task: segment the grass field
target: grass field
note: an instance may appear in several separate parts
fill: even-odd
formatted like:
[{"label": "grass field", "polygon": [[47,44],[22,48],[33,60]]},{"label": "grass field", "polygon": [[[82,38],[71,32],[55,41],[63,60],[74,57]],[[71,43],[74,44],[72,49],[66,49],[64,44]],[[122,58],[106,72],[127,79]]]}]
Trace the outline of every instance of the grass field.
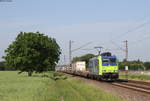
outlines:
[{"label": "grass field", "polygon": [[[121,101],[121,99],[119,98],[104,92],[99,90],[81,81],[75,79],[71,77],[64,75],[65,74],[57,75],[55,76],[53,72],[49,73],[48,73],[43,78],[41,74],[34,74],[33,77],[27,77],[27,75],[28,74],[24,73],[18,75],[17,72],[7,71],[1,71],[0,74],[0,101]],[[55,77],[52,76],[54,75]]]},{"label": "grass field", "polygon": [[[128,79],[141,80],[150,80],[150,76],[148,75],[140,75],[134,74],[136,75],[130,74],[128,75]],[[127,77],[124,75],[120,75],[120,79],[121,78],[125,79]]]}]

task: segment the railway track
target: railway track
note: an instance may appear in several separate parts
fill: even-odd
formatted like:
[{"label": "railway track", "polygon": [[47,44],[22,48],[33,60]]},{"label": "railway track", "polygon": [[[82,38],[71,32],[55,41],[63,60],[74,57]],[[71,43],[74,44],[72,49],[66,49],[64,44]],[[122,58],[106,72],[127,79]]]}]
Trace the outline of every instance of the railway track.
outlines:
[{"label": "railway track", "polygon": [[[119,79],[118,81],[112,82],[108,82],[111,84],[115,86],[117,86],[129,89],[134,90],[136,91],[145,93],[150,95],[150,82],[137,81],[133,80],[127,80]],[[106,81],[99,81],[104,83]],[[75,75],[73,76],[78,76],[76,75]],[[87,78],[85,79],[90,79],[88,78]],[[71,73],[70,75],[72,75]]]},{"label": "railway track", "polygon": [[146,82],[136,81],[130,80],[127,82],[116,82],[110,83],[113,85],[126,88],[129,89],[130,89],[141,92],[148,94],[150,94],[150,83]]},{"label": "railway track", "polygon": [[150,86],[150,82],[139,81],[133,80],[128,80],[128,82],[132,83],[143,84],[141,85],[146,85]]}]

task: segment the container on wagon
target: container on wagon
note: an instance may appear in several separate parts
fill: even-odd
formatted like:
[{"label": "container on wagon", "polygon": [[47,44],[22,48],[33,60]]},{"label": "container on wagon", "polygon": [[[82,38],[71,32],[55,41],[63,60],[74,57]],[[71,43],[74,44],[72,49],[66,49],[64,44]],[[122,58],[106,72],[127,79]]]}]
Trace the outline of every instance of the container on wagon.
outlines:
[{"label": "container on wagon", "polygon": [[72,67],[73,71],[85,71],[86,69],[86,65],[85,61],[78,61],[74,63],[73,62]]}]

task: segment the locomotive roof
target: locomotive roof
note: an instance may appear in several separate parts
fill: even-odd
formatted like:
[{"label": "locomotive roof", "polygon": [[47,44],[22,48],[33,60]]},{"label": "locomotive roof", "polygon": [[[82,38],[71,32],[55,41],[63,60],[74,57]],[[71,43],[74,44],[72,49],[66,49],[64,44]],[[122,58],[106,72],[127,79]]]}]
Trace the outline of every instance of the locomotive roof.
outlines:
[{"label": "locomotive roof", "polygon": [[102,58],[116,58],[116,56],[102,56]]},{"label": "locomotive roof", "polygon": [[[100,56],[103,58],[107,59],[112,58],[116,58],[116,56]],[[89,60],[93,60],[98,59],[99,56],[97,56],[92,58]]]}]

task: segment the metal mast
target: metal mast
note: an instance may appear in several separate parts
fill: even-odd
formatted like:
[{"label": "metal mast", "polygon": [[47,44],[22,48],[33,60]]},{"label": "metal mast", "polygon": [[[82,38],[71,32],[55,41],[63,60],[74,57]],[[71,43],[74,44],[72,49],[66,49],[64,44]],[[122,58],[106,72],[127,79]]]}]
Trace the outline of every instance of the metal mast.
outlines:
[{"label": "metal mast", "polygon": [[99,56],[103,47],[99,46],[93,48],[97,49],[98,53]]}]

